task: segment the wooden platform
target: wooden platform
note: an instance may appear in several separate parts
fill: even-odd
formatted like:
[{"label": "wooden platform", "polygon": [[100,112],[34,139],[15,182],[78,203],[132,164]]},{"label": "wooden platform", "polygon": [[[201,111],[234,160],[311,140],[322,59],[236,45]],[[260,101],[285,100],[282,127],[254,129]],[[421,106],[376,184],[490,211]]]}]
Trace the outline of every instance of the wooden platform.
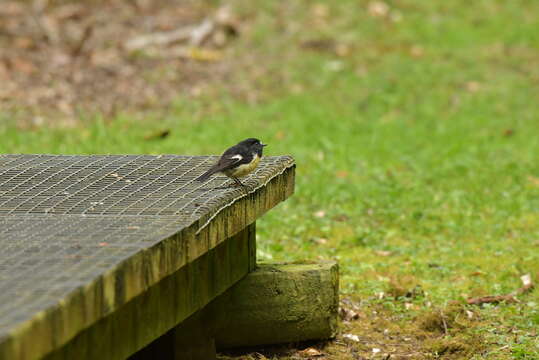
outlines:
[{"label": "wooden platform", "polygon": [[244,181],[250,192],[235,188],[222,188],[231,182],[220,175],[203,184],[193,181],[215,161],[216,157],[124,155],[108,156],[1,155],[0,160],[0,328],[0,360],[61,359],[124,359],[180,323],[227,289],[255,267],[255,220],[294,192],[294,161],[289,157],[265,157],[254,175]]}]

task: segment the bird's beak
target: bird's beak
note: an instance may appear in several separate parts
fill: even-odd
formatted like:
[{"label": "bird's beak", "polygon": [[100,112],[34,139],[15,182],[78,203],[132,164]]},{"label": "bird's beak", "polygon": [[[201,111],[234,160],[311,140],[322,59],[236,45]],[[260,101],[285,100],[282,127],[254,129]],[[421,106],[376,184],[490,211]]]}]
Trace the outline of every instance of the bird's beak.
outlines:
[{"label": "bird's beak", "polygon": [[268,145],[269,144],[262,144],[261,142],[261,146],[264,147]]}]

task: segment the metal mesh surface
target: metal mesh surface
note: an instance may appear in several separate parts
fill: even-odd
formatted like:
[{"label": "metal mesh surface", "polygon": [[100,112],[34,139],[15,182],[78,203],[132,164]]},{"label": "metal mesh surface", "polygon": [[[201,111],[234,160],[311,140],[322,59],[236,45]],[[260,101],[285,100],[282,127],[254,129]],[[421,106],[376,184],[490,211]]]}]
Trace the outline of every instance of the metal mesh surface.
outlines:
[{"label": "metal mesh surface", "polygon": [[[223,176],[216,176],[204,183],[193,181],[215,162],[218,157],[204,156],[173,156],[124,155],[96,156],[32,155],[0,155],[0,339],[15,326],[30,318],[37,312],[57,303],[70,292],[96,278],[105,271],[139,251],[151,246],[188,226],[201,217],[216,211],[245,193],[236,188],[222,188],[231,181]],[[254,174],[242,181],[252,188],[256,188],[291,164],[291,157],[265,157]]]}]

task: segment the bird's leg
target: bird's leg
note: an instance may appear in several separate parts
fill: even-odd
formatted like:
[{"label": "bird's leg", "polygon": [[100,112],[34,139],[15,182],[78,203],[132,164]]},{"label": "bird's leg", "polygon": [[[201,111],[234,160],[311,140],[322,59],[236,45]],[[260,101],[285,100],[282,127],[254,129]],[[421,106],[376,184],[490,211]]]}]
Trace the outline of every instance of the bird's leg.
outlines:
[{"label": "bird's leg", "polygon": [[220,187],[216,188],[219,189],[224,189],[229,188],[240,187],[247,191],[248,187],[248,186],[244,184],[236,177],[232,176],[227,176],[234,181],[233,182],[233,183]]},{"label": "bird's leg", "polygon": [[234,180],[234,184],[232,185],[236,184],[235,185],[240,187],[244,190],[247,195],[248,193],[248,186],[244,184],[236,177],[232,176],[231,178]]},{"label": "bird's leg", "polygon": [[234,181],[236,185],[241,187],[245,187],[247,186],[243,184],[238,178],[233,176],[234,177],[231,177]]}]

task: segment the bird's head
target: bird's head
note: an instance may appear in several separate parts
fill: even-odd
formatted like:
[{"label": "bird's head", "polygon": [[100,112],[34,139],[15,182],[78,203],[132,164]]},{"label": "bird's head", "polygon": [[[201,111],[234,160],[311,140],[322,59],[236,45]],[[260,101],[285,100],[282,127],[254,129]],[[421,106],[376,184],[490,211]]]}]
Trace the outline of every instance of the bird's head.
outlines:
[{"label": "bird's head", "polygon": [[261,156],[262,154],[263,147],[264,147],[268,144],[265,144],[261,143],[259,139],[253,138],[248,138],[239,143],[240,146],[240,144],[245,146],[249,149]]}]

